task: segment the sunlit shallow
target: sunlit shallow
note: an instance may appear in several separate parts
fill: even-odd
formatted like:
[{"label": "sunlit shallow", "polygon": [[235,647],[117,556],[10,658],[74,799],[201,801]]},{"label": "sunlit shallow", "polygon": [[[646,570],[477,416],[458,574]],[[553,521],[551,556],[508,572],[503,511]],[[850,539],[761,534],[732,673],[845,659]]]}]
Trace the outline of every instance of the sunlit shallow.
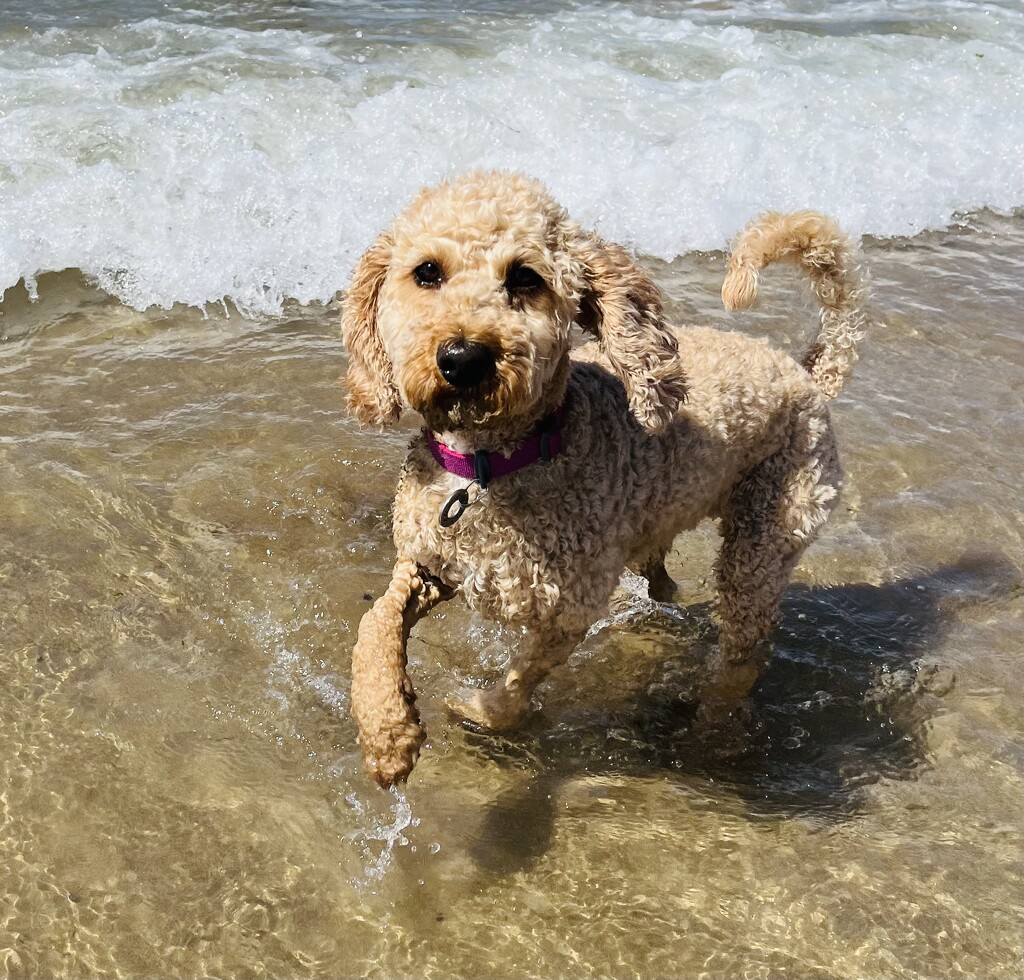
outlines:
[{"label": "sunlit shallow", "polygon": [[[1023,974],[1024,594],[1024,154],[1024,14],[1016,0],[725,0],[683,4],[516,0],[304,3],[8,0],[0,19],[0,977],[759,978],[1020,978]],[[711,743],[692,735],[693,692],[716,641],[709,576],[718,534],[710,523],[678,541],[668,569],[683,586],[678,606],[650,602],[642,580],[627,575],[604,622],[540,690],[538,714],[515,737],[486,737],[460,728],[442,709],[450,690],[498,676],[511,638],[451,602],[417,629],[409,652],[429,739],[407,790],[383,793],[363,773],[349,710],[349,657],[358,620],[391,576],[390,502],[414,417],[379,435],[345,418],[337,299],[355,259],[420,184],[476,165],[521,168],[545,180],[577,219],[640,253],[680,322],[714,322],[800,351],[816,316],[795,274],[771,269],[756,313],[726,317],[718,299],[726,240],[761,208],[819,207],[863,240],[873,294],[864,357],[833,411],[849,478],[842,504],[795,574],[774,638],[775,657],[740,721]]]},{"label": "sunlit shallow", "polygon": [[[1017,976],[1021,965],[1021,507],[1024,358],[1018,316],[1024,269],[1024,224],[980,215],[969,226],[908,241],[867,244],[876,315],[856,377],[834,408],[850,477],[844,506],[805,559],[784,604],[773,663],[728,745],[705,745],[690,735],[692,685],[715,641],[707,578],[717,534],[711,524],[680,540],[670,568],[684,584],[680,606],[658,606],[628,577],[604,624],[542,690],[542,710],[521,735],[492,739],[462,730],[443,713],[443,697],[456,683],[485,681],[501,667],[506,636],[452,604],[418,630],[411,653],[430,741],[405,793],[384,794],[362,774],[348,707],[347,661],[357,620],[390,575],[389,504],[407,432],[361,432],[342,414],[342,355],[334,307],[295,307],[269,322],[185,309],[135,314],[70,274],[42,278],[38,303],[10,289],[0,316],[2,716],[0,960],[7,975],[847,977]],[[774,276],[758,315],[728,320],[715,309],[722,257],[710,254],[653,267],[680,320],[710,319],[792,344],[811,317],[792,276]]]}]

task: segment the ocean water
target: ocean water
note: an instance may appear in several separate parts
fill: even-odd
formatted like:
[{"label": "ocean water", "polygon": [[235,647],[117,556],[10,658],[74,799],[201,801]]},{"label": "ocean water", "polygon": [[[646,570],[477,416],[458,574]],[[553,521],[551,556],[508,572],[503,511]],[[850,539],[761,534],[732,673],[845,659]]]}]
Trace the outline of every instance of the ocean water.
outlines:
[{"label": "ocean water", "polygon": [[958,212],[986,208],[1007,212],[1024,205],[1024,14],[1018,2],[874,0],[697,3],[443,2],[164,3],[106,0],[81,4],[7,2],[0,20],[0,290],[48,271],[77,268],[134,309],[231,302],[247,313],[278,313],[284,301],[326,302],[342,287],[357,255],[419,185],[475,166],[518,168],[544,179],[575,216],[643,253],[668,260],[696,249],[718,249],[758,209],[811,206],[833,212],[853,234],[904,235],[946,227]]},{"label": "ocean water", "polygon": [[[5,2],[0,21],[0,977],[759,978],[1006,978],[1024,976],[1024,497],[1024,12],[1018,2],[472,2]],[[756,311],[726,316],[719,302],[725,242],[760,209],[813,206],[835,214],[860,241],[872,289],[863,359],[833,410],[848,478],[842,505],[798,568],[782,606],[772,661],[726,751],[693,737],[688,699],[716,645],[710,573],[718,532],[709,524],[678,540],[668,568],[683,587],[678,605],[652,603],[641,580],[626,575],[607,618],[540,690],[538,715],[517,735],[487,738],[456,725],[442,707],[452,688],[493,680],[514,639],[452,601],[415,630],[409,660],[430,739],[406,790],[383,793],[364,775],[349,709],[349,656],[358,621],[392,569],[389,507],[414,417],[383,434],[362,430],[344,414],[338,295],[357,256],[422,183],[477,165],[524,169],[544,179],[579,221],[633,247],[661,285],[672,317],[757,334],[797,351],[815,319],[794,274],[770,270]]]}]

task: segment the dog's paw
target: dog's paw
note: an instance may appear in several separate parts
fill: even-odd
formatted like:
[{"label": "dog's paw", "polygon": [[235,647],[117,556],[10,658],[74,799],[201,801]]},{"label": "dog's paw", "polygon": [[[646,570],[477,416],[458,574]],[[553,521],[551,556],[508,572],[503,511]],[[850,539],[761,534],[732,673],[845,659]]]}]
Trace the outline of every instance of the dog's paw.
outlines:
[{"label": "dog's paw", "polygon": [[396,730],[383,731],[370,738],[361,737],[360,741],[367,770],[377,783],[384,788],[389,788],[395,784],[405,782],[415,765],[427,734],[421,725],[409,721]]},{"label": "dog's paw", "polygon": [[731,759],[743,754],[749,748],[751,716],[749,703],[742,701],[727,701],[711,699],[702,701],[698,706],[692,730],[702,746],[702,750],[710,757],[724,760]]},{"label": "dog's paw", "polygon": [[492,732],[503,732],[519,727],[530,714],[529,701],[506,689],[501,687],[491,689],[461,688],[446,698],[446,707],[459,720],[477,729]]}]

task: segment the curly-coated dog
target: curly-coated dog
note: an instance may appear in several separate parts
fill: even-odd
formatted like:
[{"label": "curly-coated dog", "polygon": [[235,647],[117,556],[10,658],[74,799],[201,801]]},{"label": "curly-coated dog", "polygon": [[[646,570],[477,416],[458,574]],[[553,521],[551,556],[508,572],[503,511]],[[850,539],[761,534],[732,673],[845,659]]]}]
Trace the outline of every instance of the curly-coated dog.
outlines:
[{"label": "curly-coated dog", "polygon": [[[728,711],[749,692],[765,662],[764,645],[791,571],[834,507],[842,478],[827,405],[851,370],[863,320],[852,246],[831,220],[812,212],[764,215],[740,235],[731,257],[722,299],[732,309],[752,302],[759,270],[773,261],[795,262],[809,277],[822,310],[820,330],[799,363],[760,340],[704,328],[672,328],[665,320],[658,288],[623,248],[579,228],[539,182],[510,172],[476,172],[423,191],[357,263],[342,315],[350,411],[363,423],[383,427],[411,407],[427,425],[411,442],[393,506],[397,564],[389,587],[361,621],[352,661],[352,707],[369,771],[385,787],[409,775],[425,736],[406,668],[406,642],[413,625],[437,603],[460,592],[472,608],[503,622],[527,626],[502,682],[488,690],[474,690],[454,709],[488,730],[510,729],[528,714],[532,692],[552,667],[563,663],[605,609],[625,565],[648,577],[652,597],[667,601],[675,589],[663,563],[676,535],[707,518],[718,519],[723,543],[716,562],[720,653],[700,697],[705,718]],[[571,351],[570,328],[575,323],[599,341]]]}]

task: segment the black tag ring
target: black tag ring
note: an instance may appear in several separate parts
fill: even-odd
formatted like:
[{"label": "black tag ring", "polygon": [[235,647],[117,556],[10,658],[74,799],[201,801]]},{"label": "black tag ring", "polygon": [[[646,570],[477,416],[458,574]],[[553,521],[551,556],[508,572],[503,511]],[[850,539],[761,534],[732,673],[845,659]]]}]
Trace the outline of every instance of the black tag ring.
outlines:
[{"label": "black tag ring", "polygon": [[467,488],[460,488],[451,494],[440,510],[439,521],[442,527],[451,527],[459,520],[469,505],[470,501]]}]

